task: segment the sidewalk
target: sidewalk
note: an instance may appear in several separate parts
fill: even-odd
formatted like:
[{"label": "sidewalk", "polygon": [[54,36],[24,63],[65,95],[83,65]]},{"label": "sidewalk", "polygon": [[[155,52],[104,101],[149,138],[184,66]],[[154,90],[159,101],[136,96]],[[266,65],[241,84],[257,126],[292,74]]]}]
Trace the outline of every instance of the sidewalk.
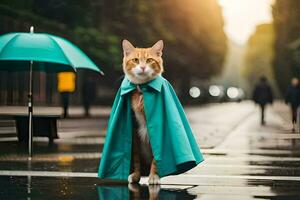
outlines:
[{"label": "sidewalk", "polygon": [[288,123],[291,123],[291,111],[289,105],[286,104],[282,101],[276,101],[272,107],[276,113],[278,113],[283,119],[285,121]]}]

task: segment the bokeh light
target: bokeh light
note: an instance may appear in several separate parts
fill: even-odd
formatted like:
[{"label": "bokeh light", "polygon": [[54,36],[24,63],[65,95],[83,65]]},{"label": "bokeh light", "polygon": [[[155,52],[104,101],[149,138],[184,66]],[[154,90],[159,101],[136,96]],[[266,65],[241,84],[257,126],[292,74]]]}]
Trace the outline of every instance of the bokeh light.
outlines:
[{"label": "bokeh light", "polygon": [[193,98],[198,98],[201,94],[201,90],[197,87],[191,87],[189,91],[190,96]]},{"label": "bokeh light", "polygon": [[239,97],[239,89],[235,87],[229,87],[227,90],[227,96],[232,99],[235,99]]},{"label": "bokeh light", "polygon": [[209,94],[214,97],[217,97],[221,95],[221,91],[220,87],[216,85],[213,85],[209,87]]}]

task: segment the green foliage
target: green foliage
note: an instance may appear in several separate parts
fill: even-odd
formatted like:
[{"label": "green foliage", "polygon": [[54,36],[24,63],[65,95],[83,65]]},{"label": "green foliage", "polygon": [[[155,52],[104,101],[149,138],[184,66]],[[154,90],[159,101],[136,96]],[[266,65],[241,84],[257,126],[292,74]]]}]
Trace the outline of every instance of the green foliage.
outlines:
[{"label": "green foliage", "polygon": [[19,0],[15,1],[9,0],[1,0],[1,4],[3,5],[7,5],[8,6],[12,9],[31,9],[33,0]]},{"label": "green foliage", "polygon": [[257,26],[255,33],[249,38],[245,55],[245,65],[242,72],[246,79],[251,83],[255,80],[258,80],[260,76],[265,75],[269,80],[273,80],[273,73],[272,64],[273,54],[274,33],[272,24],[263,24]]},{"label": "green foliage", "polygon": [[299,0],[276,0],[273,8],[273,12],[275,35],[275,46],[274,69],[275,77],[278,83],[280,89],[283,93],[290,82],[290,79],[295,76],[300,77],[300,64],[295,58],[295,54],[294,49],[290,48],[290,45],[295,41],[300,38],[300,5]]},{"label": "green foliage", "polygon": [[120,75],[121,69],[122,52],[121,47],[121,40],[125,38],[129,40],[134,44],[140,47],[148,47],[152,45],[160,39],[164,39],[165,45],[164,56],[166,72],[166,76],[171,79],[178,80],[178,74],[182,75],[184,84],[188,86],[190,78],[208,78],[221,72],[227,47],[226,42],[226,37],[223,30],[223,19],[221,13],[221,9],[216,0],[189,0],[185,1],[177,0],[155,0],[151,1],[147,0],[101,0],[97,1],[87,0],[33,0],[29,1],[17,0],[0,2],[0,17],[10,21],[13,26],[2,29],[2,32],[14,31],[26,31],[29,25],[33,24],[37,26],[37,31],[45,31],[65,37],[73,42],[86,52],[95,62],[101,66],[106,73],[111,75],[115,79]]},{"label": "green foliage", "polygon": [[[88,54],[92,57],[96,59],[100,60],[104,62],[103,65],[108,66],[116,67],[117,66],[121,63],[121,52],[119,47],[120,41],[119,37],[113,34],[101,33],[97,30],[93,28],[89,28],[78,27],[73,30],[74,35],[73,38],[75,43],[79,45],[81,48],[85,49]],[[120,70],[119,66],[116,70]]]},{"label": "green foliage", "polygon": [[0,3],[0,18],[1,20],[6,19],[4,20],[10,21],[9,22],[11,26],[7,26],[3,27],[3,23],[0,29],[4,29],[4,33],[7,30],[12,31],[21,32],[21,30],[16,30],[14,29],[16,25],[20,24],[27,28],[26,30],[22,30],[25,32],[27,29],[29,32],[29,27],[26,27],[26,25],[33,25],[38,24],[39,26],[52,32],[59,32],[65,29],[65,25],[58,22],[49,20],[45,18],[43,18],[25,10],[16,10],[6,5],[1,5]]},{"label": "green foliage", "polygon": [[214,0],[206,1],[208,0],[188,0],[184,2],[184,6],[182,6],[182,1],[178,0],[165,0],[164,2],[160,1],[160,14],[169,11],[168,15],[162,16],[164,27],[172,34],[167,44],[167,54],[171,57],[166,61],[171,64],[173,68],[176,67],[174,76],[184,72],[186,77],[203,78],[208,78],[221,72],[222,66],[226,52],[226,38],[222,28],[223,28],[223,22],[220,8]]}]

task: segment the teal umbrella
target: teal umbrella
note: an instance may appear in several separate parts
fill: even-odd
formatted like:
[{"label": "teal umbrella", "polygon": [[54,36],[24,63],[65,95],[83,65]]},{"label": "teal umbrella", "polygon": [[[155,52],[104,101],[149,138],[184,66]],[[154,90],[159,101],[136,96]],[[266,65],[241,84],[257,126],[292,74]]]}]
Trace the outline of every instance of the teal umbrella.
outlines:
[{"label": "teal umbrella", "polygon": [[0,36],[0,70],[5,71],[16,71],[29,70],[30,74],[29,83],[28,107],[29,119],[29,159],[32,155],[32,106],[32,71],[35,70],[49,72],[76,71],[79,68],[92,70],[104,74],[87,55],[72,43],[65,39],[53,35],[42,33],[34,33],[33,27],[30,28],[30,33],[11,33]]}]

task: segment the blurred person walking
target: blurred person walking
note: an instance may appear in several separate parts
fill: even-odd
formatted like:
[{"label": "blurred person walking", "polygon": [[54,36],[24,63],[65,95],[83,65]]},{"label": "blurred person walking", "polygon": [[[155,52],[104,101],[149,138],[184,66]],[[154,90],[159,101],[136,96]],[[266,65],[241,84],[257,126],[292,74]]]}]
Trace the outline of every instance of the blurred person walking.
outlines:
[{"label": "blurred person walking", "polygon": [[273,93],[269,83],[268,82],[267,78],[265,76],[261,76],[260,79],[259,83],[255,86],[255,88],[253,92],[253,101],[260,106],[261,110],[261,125],[265,125],[265,109],[267,104],[272,104],[273,102]]},{"label": "blurred person walking", "polygon": [[57,74],[58,86],[58,91],[61,95],[61,101],[63,109],[63,114],[64,118],[68,117],[68,112],[70,93],[71,93],[75,91],[75,73],[71,72],[61,72]]},{"label": "blurred person walking", "polygon": [[292,132],[296,132],[295,131],[296,124],[298,119],[297,119],[299,104],[300,106],[300,88],[299,79],[297,78],[292,78],[291,83],[292,84],[288,87],[285,98],[285,103],[290,105],[292,113],[292,126],[293,124]]},{"label": "blurred person walking", "polygon": [[85,117],[90,116],[90,112],[89,112],[91,104],[93,103],[96,96],[95,94],[96,92],[96,86],[94,81],[92,77],[88,77],[84,82],[82,86],[82,102],[84,107],[85,113]]}]

